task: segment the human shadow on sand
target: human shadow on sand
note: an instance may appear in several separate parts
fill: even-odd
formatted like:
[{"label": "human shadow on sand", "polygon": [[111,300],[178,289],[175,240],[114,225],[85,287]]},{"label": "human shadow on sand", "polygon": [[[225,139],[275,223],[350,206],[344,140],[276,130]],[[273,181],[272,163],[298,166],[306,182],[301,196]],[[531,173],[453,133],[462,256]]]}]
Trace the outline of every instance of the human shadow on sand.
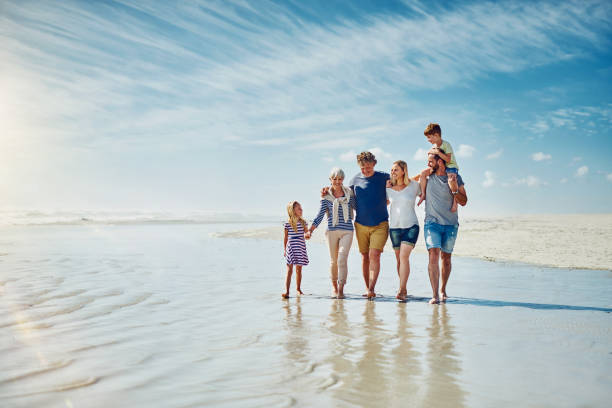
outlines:
[{"label": "human shadow on sand", "polygon": [[562,310],[585,311],[597,311],[609,313],[612,313],[612,308],[585,306],[550,304],[504,301],[472,298],[455,297],[447,299],[446,304],[466,304],[478,306],[501,307],[519,307],[540,310]]},{"label": "human shadow on sand", "polygon": [[[585,311],[597,311],[601,312],[612,313],[612,308],[585,306],[534,303],[506,301],[485,299],[457,297],[452,297],[443,302],[447,304],[460,304],[490,307],[518,307],[539,310],[562,310]],[[392,302],[397,303],[398,301],[394,296],[378,295],[374,298],[370,299],[357,295],[347,294],[345,301],[360,300],[364,301],[387,302]],[[400,303],[413,302],[427,302],[432,298],[428,297],[409,296],[406,301]],[[330,296],[310,295],[316,298],[325,299],[330,299]]]}]

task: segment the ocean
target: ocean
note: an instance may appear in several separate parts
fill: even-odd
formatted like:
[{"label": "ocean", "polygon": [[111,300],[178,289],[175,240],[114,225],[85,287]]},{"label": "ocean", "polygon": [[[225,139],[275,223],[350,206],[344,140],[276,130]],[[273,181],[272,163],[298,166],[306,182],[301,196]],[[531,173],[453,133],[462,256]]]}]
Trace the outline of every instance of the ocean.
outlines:
[{"label": "ocean", "polygon": [[608,406],[612,381],[612,272],[604,271],[556,269],[455,257],[448,289],[450,300],[442,305],[427,305],[430,294],[426,254],[412,254],[407,303],[398,303],[394,297],[398,283],[394,255],[385,251],[375,301],[364,300],[359,256],[354,246],[349,261],[348,299],[330,299],[327,246],[318,242],[307,244],[311,263],[304,268],[303,297],[296,297],[293,281],[290,300],[281,300],[285,270],[281,241],[218,236],[222,233],[271,225],[265,224],[223,223],[200,219],[135,218],[94,220],[73,217],[59,222],[52,216],[48,222],[14,222],[0,227],[0,407],[233,407],[338,406],[345,407],[434,406]]}]

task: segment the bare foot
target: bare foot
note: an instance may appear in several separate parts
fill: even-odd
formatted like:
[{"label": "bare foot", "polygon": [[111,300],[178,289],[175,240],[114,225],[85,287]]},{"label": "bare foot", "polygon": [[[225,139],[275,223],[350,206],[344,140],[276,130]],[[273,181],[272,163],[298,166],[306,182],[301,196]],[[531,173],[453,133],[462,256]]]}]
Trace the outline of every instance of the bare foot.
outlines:
[{"label": "bare foot", "polygon": [[449,298],[448,297],[445,291],[441,291],[440,293],[440,297],[442,301],[445,301]]},{"label": "bare foot", "polygon": [[406,295],[401,292],[400,292],[396,295],[396,299],[400,300],[401,301],[406,301]]},{"label": "bare foot", "polygon": [[362,294],[362,297],[368,297],[369,295],[367,291],[366,293]]},{"label": "bare foot", "polygon": [[332,298],[338,298],[339,293],[337,292],[339,291],[333,290],[332,291],[332,295],[331,293]]},{"label": "bare foot", "polygon": [[301,295],[305,294],[300,290],[302,289],[297,289],[297,293],[300,295]]},{"label": "bare foot", "polygon": [[437,304],[439,303],[439,299],[436,297],[434,297],[430,299],[428,303],[431,304]]},{"label": "bare foot", "polygon": [[376,297],[376,295],[374,291],[370,290],[369,289],[367,295],[368,299],[372,299],[372,298]]},{"label": "bare foot", "polygon": [[287,299],[289,298],[289,294],[287,293],[283,293],[282,296],[283,299]]},{"label": "bare foot", "polygon": [[343,292],[339,292],[341,293],[338,293],[337,298],[340,299],[345,299],[345,294],[344,296]]}]

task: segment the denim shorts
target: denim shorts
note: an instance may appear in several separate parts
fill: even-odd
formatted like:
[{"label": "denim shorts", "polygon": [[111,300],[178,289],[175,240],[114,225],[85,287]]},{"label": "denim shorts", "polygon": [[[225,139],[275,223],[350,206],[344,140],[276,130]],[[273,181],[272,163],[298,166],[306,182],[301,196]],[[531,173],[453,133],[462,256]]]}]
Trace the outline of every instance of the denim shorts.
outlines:
[{"label": "denim shorts", "polygon": [[392,245],[394,249],[399,249],[402,243],[409,244],[407,245],[415,246],[419,233],[419,225],[415,224],[409,228],[391,228],[389,231],[389,235],[391,239]]},{"label": "denim shorts", "polygon": [[442,252],[448,253],[452,253],[457,235],[458,229],[458,225],[442,225],[432,222],[426,222],[424,228],[426,246],[428,250],[432,248],[440,248]]},{"label": "denim shorts", "polygon": [[453,173],[458,175],[458,169],[456,168],[448,168],[447,166],[446,170],[447,176],[449,172],[450,173]]}]

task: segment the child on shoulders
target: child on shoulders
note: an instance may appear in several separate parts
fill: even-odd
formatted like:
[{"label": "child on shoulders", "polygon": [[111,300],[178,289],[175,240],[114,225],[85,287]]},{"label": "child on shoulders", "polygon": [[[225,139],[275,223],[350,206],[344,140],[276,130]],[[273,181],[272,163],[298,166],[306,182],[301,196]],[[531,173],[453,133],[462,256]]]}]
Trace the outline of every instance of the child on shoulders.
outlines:
[{"label": "child on shoulders", "polygon": [[[429,153],[437,154],[439,156],[446,162],[446,170],[448,178],[449,187],[456,184],[458,172],[458,167],[452,147],[449,142],[442,139],[441,136],[441,129],[438,123],[430,123],[425,129],[424,134],[429,142],[433,145]],[[417,205],[420,205],[426,198],[427,177],[421,177],[419,181],[422,193],[421,197]],[[457,201],[453,200],[451,212],[457,212]],[[431,174],[432,170],[430,169],[425,169]]]}]

